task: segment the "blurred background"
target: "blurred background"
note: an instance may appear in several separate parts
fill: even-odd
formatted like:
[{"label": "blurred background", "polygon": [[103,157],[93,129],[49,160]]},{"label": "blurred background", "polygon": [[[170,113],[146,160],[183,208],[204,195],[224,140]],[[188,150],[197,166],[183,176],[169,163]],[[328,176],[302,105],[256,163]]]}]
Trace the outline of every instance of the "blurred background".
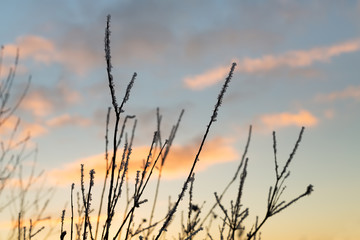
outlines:
[{"label": "blurred background", "polygon": [[[28,77],[32,76],[30,87],[24,100],[13,115],[22,118],[16,138],[20,139],[30,133],[29,151],[38,148],[37,156],[27,159],[23,171],[23,177],[29,176],[32,166],[47,179],[35,182],[35,193],[38,185],[54,188],[45,216],[52,216],[55,234],[59,232],[59,220],[62,209],[69,209],[71,184],[75,183],[76,192],[80,189],[80,164],[84,163],[86,172],[95,167],[95,196],[101,192],[104,171],[105,129],[107,107],[111,106],[104,55],[104,35],[107,15],[111,13],[111,47],[115,85],[119,103],[123,98],[126,87],[134,72],[138,74],[124,113],[137,116],[138,123],[135,135],[133,160],[129,172],[130,185],[134,180],[136,170],[141,167],[156,128],[156,107],[162,115],[162,139],[167,138],[182,109],[185,110],[172,150],[165,165],[159,194],[157,218],[165,217],[169,195],[173,201],[177,196],[194,158],[211,115],[217,96],[233,62],[237,62],[237,67],[196,169],[193,201],[200,205],[205,201],[204,212],[215,202],[214,192],[221,192],[234,175],[246,142],[249,124],[254,127],[248,154],[249,164],[243,199],[244,207],[249,207],[250,215],[246,222],[249,230],[258,215],[261,220],[265,213],[269,186],[275,183],[275,175],[272,144],[272,130],[277,132],[279,165],[283,166],[292,150],[302,126],[306,128],[302,141],[290,167],[291,172],[283,198],[288,201],[304,192],[308,184],[314,184],[314,193],[270,219],[262,230],[262,239],[327,240],[355,240],[360,238],[360,171],[359,123],[360,88],[359,71],[360,51],[360,1],[288,1],[284,0],[262,1],[109,1],[29,1],[5,0],[0,3],[0,44],[4,46],[0,79],[6,79],[19,51],[19,61],[12,90],[12,101],[18,99],[26,87]],[[5,237],[17,208],[7,207],[0,212],[1,240]],[[226,206],[237,196],[237,182],[222,200]],[[136,215],[139,219],[150,214],[150,202]],[[152,203],[155,181],[151,181],[146,195]],[[11,118],[1,131],[6,132],[14,126],[17,118]],[[11,198],[3,191],[0,202]],[[181,207],[187,209],[186,198]],[[19,176],[15,174],[12,188]],[[94,197],[94,207],[99,199]],[[131,124],[126,131],[131,132]]]}]

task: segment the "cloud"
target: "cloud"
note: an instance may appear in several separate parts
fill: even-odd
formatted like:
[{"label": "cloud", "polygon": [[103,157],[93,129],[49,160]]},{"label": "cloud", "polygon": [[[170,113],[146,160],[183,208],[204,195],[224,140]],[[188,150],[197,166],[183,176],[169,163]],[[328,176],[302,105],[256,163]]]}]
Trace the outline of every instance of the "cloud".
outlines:
[{"label": "cloud", "polygon": [[121,56],[127,60],[127,61],[131,60],[142,61],[140,60],[151,61],[155,61],[159,59],[161,55],[165,53],[170,47],[170,42],[174,41],[171,31],[166,27],[162,25],[164,24],[153,25],[145,22],[140,24],[139,23],[135,23],[123,27],[120,34],[118,38],[121,44],[113,46],[114,50],[114,54]]},{"label": "cloud", "polygon": [[335,111],[332,109],[328,109],[326,110],[325,110],[323,114],[325,118],[329,119],[333,119],[335,115]]},{"label": "cloud", "polygon": [[72,104],[73,104],[77,103],[81,101],[81,97],[80,93],[62,82],[60,82],[56,88],[57,95],[63,99],[65,103]]},{"label": "cloud", "polygon": [[75,41],[75,39],[83,39],[84,37],[79,33],[74,30],[73,32],[67,33],[67,38],[63,40],[62,45],[50,39],[35,35],[26,35],[18,37],[15,41],[15,43],[5,45],[4,49],[6,56],[14,58],[17,53],[17,49],[19,49],[20,59],[30,59],[38,63],[47,64],[59,63],[64,65],[69,70],[78,74],[84,74],[99,63],[100,60],[102,60],[101,55],[94,51],[92,47],[88,45],[87,41]]},{"label": "cloud", "polygon": [[[289,51],[277,56],[271,55],[266,55],[260,58],[245,58],[240,61],[235,61],[238,63],[236,71],[249,74],[264,73],[269,72],[282,67],[291,68],[307,67],[317,62],[329,62],[334,57],[342,54],[359,51],[360,47],[360,39],[355,39],[355,40],[343,42],[338,44],[326,47],[318,47],[307,50]],[[194,90],[200,90],[217,83],[225,78],[229,70],[230,66],[220,66],[195,76],[187,77],[184,80],[185,86]]]},{"label": "cloud", "polygon": [[[5,76],[8,76],[9,72],[14,70],[14,64],[9,62],[2,62],[0,72],[0,79],[4,79]],[[21,75],[27,73],[28,71],[27,67],[23,65],[18,65],[16,68],[16,74],[20,74]],[[12,60],[14,60],[13,58]]]},{"label": "cloud", "polygon": [[6,134],[8,134],[13,131],[16,125],[18,124],[19,118],[18,118],[14,116],[10,116],[6,121],[2,122],[1,121],[0,129],[0,133],[2,136],[2,137]]},{"label": "cloud", "polygon": [[345,89],[341,91],[337,91],[327,94],[322,94],[318,95],[315,99],[318,101],[325,102],[330,102],[341,99],[351,99],[359,101],[360,99],[360,86],[350,86]]},{"label": "cloud", "polygon": [[84,75],[91,70],[103,65],[103,48],[99,48],[99,42],[101,45],[103,35],[95,35],[94,30],[95,26],[89,25],[88,26],[78,27],[72,27],[71,31],[65,32],[63,38],[57,39],[58,43],[57,61],[64,65],[66,69],[79,75]]},{"label": "cloud", "polygon": [[32,138],[40,136],[45,134],[49,131],[42,125],[37,123],[25,123],[24,125],[24,129],[23,133],[28,133]]},{"label": "cloud", "polygon": [[204,88],[215,84],[226,77],[227,74],[230,70],[229,66],[222,66],[208,71],[203,74],[191,77],[188,77],[184,79],[185,85],[189,88],[195,90],[200,90]]},{"label": "cloud", "polygon": [[[75,181],[77,181],[80,175],[80,164],[85,164],[85,172],[88,173],[90,169],[95,169],[97,180],[102,180],[105,175],[105,165],[104,154],[99,154],[89,157],[83,158],[51,171],[49,175],[53,181],[61,185],[68,185]],[[190,169],[198,149],[199,141],[195,141],[185,145],[173,145],[163,169],[163,177],[169,179],[184,177]],[[230,139],[218,137],[208,141],[205,146],[200,157],[196,170],[201,171],[214,164],[232,161],[238,159],[239,156],[235,149],[231,146],[232,140]],[[130,161],[129,168],[130,179],[134,179],[136,171],[141,169],[143,165],[143,160],[145,160],[149,150],[149,146],[141,146],[133,149]]]},{"label": "cloud", "polygon": [[57,86],[53,87],[48,87],[40,86],[33,90],[29,91],[20,105],[20,108],[27,111],[32,113],[34,116],[41,117],[47,116],[52,113],[53,113],[55,109],[58,110],[70,104],[72,105],[81,101],[81,96],[79,92],[74,90],[66,85],[60,82]]},{"label": "cloud", "polygon": [[[199,157],[200,161],[199,161],[196,169],[200,171],[204,170],[210,166],[215,164],[233,161],[239,158],[239,156],[237,152],[231,145],[233,141],[232,139],[217,137],[206,142],[203,150]],[[174,147],[169,154],[169,158],[166,162],[164,168],[164,176],[168,178],[181,177],[188,173],[198,150],[199,141],[195,142],[195,141],[187,145]]]},{"label": "cloud", "polygon": [[247,49],[254,51],[263,51],[268,49],[280,40],[280,36],[266,29],[252,28],[248,28],[244,29],[243,26],[235,25],[231,26],[227,25],[222,27],[216,26],[210,26],[200,31],[196,31],[189,35],[185,42],[184,50],[186,54],[186,57],[190,57],[190,61],[202,59],[205,57],[215,56],[211,54],[219,55],[222,53],[227,55],[234,53],[234,49],[239,49],[239,46],[246,46]]},{"label": "cloud", "polygon": [[292,68],[309,66],[316,62],[325,62],[329,61],[332,57],[337,56],[341,54],[346,53],[357,51],[360,49],[360,41],[358,38],[357,40],[345,42],[335,45],[328,47],[320,47],[302,51],[289,51],[282,55],[277,56],[267,55],[261,58],[255,59],[246,58],[241,62],[239,63],[239,67],[238,71],[248,73],[265,72],[270,71],[276,68],[285,66]]},{"label": "cloud", "polygon": [[298,127],[305,126],[313,126],[317,125],[318,121],[318,119],[313,115],[309,112],[305,110],[302,110],[297,113],[288,113],[288,112],[272,114],[263,115],[259,117],[261,124],[267,128],[267,129],[271,129],[284,127],[293,126],[300,126]]},{"label": "cloud", "polygon": [[47,121],[46,124],[51,127],[57,127],[67,125],[87,126],[89,125],[91,121],[88,119],[78,116],[71,116],[68,114],[63,114],[63,115],[53,118]]},{"label": "cloud", "polygon": [[2,140],[6,142],[6,139],[10,139],[15,130],[16,130],[13,141],[13,145],[25,139],[29,136],[33,138],[46,134],[48,131],[43,125],[36,123],[29,123],[25,121],[21,120],[17,117],[16,116],[12,116],[6,120],[0,127],[0,133],[2,137]]},{"label": "cloud", "polygon": [[5,46],[6,54],[12,56],[10,57],[15,57],[17,53],[17,49],[19,49],[21,59],[22,58],[31,58],[38,62],[44,63],[48,64],[56,60],[56,56],[57,54],[54,43],[51,41],[42,37],[33,35],[22,36],[17,38],[15,44],[9,44]]},{"label": "cloud", "polygon": [[28,94],[25,99],[21,102],[20,108],[28,111],[33,113],[36,116],[45,116],[49,114],[53,111],[54,107],[54,105],[51,101],[48,95],[45,91],[41,91],[39,88],[39,90],[33,91],[29,93]]}]

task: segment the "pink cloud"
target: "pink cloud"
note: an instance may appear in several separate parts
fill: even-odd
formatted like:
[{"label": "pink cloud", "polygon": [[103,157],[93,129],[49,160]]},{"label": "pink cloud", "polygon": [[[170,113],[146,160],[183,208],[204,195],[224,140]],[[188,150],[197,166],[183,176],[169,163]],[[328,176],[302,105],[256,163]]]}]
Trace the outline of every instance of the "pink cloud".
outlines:
[{"label": "pink cloud", "polygon": [[67,125],[87,126],[90,124],[90,120],[79,116],[70,116],[69,114],[65,114],[51,119],[46,122],[47,125],[53,127],[57,127]]},{"label": "pink cloud", "polygon": [[[268,72],[281,67],[294,68],[309,66],[316,62],[328,62],[334,57],[343,54],[358,51],[360,50],[360,39],[354,39],[356,40],[349,41],[326,47],[318,47],[307,50],[289,51],[279,55],[268,55],[258,58],[245,58],[240,61],[236,61],[237,65],[236,71],[249,74]],[[220,66],[209,70],[202,74],[194,76],[186,77],[184,80],[185,86],[194,90],[200,90],[209,86],[213,85],[222,80],[225,79],[231,65],[227,66]]]},{"label": "pink cloud", "polygon": [[[75,182],[79,181],[80,173],[80,164],[85,164],[85,170],[87,174],[90,169],[95,169],[96,175],[96,179],[102,181],[105,175],[105,167],[106,163],[104,159],[104,154],[100,154],[84,158],[68,164],[58,169],[51,171],[49,175],[55,183],[68,185],[75,181]],[[170,179],[181,177],[184,177],[190,169],[198,148],[199,142],[191,142],[190,144],[184,145],[174,145],[165,163],[163,170],[163,177]],[[218,137],[208,141],[205,146],[201,155],[197,168],[198,171],[204,170],[210,166],[215,164],[232,161],[238,159],[239,156],[235,149],[231,146],[232,140]],[[140,170],[143,165],[143,161],[146,157],[149,150],[149,146],[141,146],[133,149],[130,161],[129,168],[130,179],[133,179],[137,170]]]},{"label": "pink cloud", "polygon": [[36,116],[45,116],[49,114],[53,111],[54,107],[52,102],[48,98],[45,94],[44,92],[39,90],[40,91],[34,91],[30,92],[22,102],[20,106],[23,109],[33,113]]},{"label": "pink cloud", "polygon": [[316,97],[316,100],[321,101],[327,102],[331,102],[340,99],[353,99],[359,101],[360,99],[360,86],[350,86],[345,89],[340,91],[336,91],[328,94],[321,94]]},{"label": "pink cloud", "polygon": [[32,137],[37,137],[45,134],[49,131],[42,125],[37,123],[27,123],[25,124],[24,125],[24,133],[30,133],[28,134]]},{"label": "pink cloud", "polygon": [[5,55],[12,58],[16,57],[17,49],[19,49],[20,59],[31,59],[35,61],[35,62],[47,64],[58,63],[65,65],[68,69],[74,72],[79,74],[83,74],[93,67],[97,63],[100,58],[95,52],[93,52],[82,45],[78,46],[73,46],[70,44],[61,47],[51,40],[40,36],[32,35],[27,35],[16,38],[15,43],[5,45]]},{"label": "pink cloud", "polygon": [[13,116],[12,116],[9,118],[0,125],[0,133],[2,137],[6,134],[7,134],[11,133],[14,129],[19,119],[17,117]]},{"label": "pink cloud", "polygon": [[324,111],[324,117],[328,119],[333,119],[335,115],[335,111],[332,109],[328,109]]},{"label": "pink cloud", "polygon": [[12,116],[6,120],[0,127],[0,133],[4,141],[6,142],[6,139],[10,139],[11,134],[12,134],[16,128],[16,130],[13,141],[13,145],[25,139],[29,136],[33,138],[46,134],[49,131],[44,126],[38,123],[29,123],[22,120],[14,116]]},{"label": "pink cloud", "polygon": [[99,59],[103,60],[95,53],[83,46],[77,46],[76,48],[71,46],[65,46],[58,54],[58,61],[63,64],[71,71],[76,73],[80,75],[83,75],[88,71],[99,63]]},{"label": "pink cloud", "polygon": [[215,84],[224,78],[229,71],[229,67],[227,66],[222,66],[214,69],[212,69],[208,71],[203,74],[191,77],[188,77],[184,79],[185,85],[189,88],[195,90],[200,90],[204,88]]},{"label": "pink cloud", "polygon": [[56,58],[57,53],[53,42],[49,40],[39,36],[31,35],[25,35],[27,36],[22,36],[16,39],[16,44],[9,44],[5,46],[6,54],[12,57],[16,56],[17,49],[19,49],[20,54],[21,58],[33,58],[35,61],[48,64],[54,61]]},{"label": "pink cloud", "polygon": [[81,96],[79,92],[74,90],[63,84],[58,84],[55,88],[45,87],[39,87],[36,89],[29,92],[21,103],[20,108],[27,111],[32,113],[35,117],[42,117],[47,116],[53,112],[55,108],[58,110],[63,108],[70,104],[72,105],[77,103],[81,101]]},{"label": "pink cloud", "polygon": [[297,113],[288,113],[288,112],[273,114],[269,114],[260,116],[260,120],[261,124],[265,126],[267,129],[271,129],[284,127],[293,126],[314,126],[318,123],[318,119],[313,115],[309,112],[305,110],[302,110]]},{"label": "pink cloud", "polygon": [[[202,171],[213,165],[226,162],[233,161],[239,158],[237,151],[232,147],[233,139],[217,137],[206,142],[204,148],[199,157],[200,160],[197,165],[197,170]],[[188,173],[190,169],[199,146],[198,146],[200,142],[194,142],[181,146],[176,146],[172,149],[166,162],[164,166],[164,177],[168,178],[172,178],[181,177]]]},{"label": "pink cloud", "polygon": [[[0,78],[3,79],[5,75],[6,76],[14,69],[14,65],[10,63],[6,62],[6,63],[3,62],[1,66]],[[16,73],[21,75],[27,73],[28,71],[27,67],[23,65],[18,65],[16,69]]]},{"label": "pink cloud", "polygon": [[77,103],[81,101],[81,96],[79,92],[71,88],[67,85],[63,83],[60,83],[57,87],[56,89],[60,95],[64,100],[67,103],[72,104]]}]

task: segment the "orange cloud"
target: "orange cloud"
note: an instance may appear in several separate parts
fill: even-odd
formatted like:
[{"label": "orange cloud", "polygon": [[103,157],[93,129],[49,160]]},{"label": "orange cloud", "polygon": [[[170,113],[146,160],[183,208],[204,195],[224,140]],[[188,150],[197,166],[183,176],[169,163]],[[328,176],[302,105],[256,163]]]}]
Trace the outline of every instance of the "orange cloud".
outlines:
[{"label": "orange cloud", "polygon": [[[106,163],[104,159],[104,154],[100,154],[93,156],[87,157],[65,165],[60,169],[52,170],[49,175],[53,181],[61,185],[68,185],[73,182],[78,183],[80,180],[80,164],[84,164],[87,175],[90,169],[95,169],[95,178],[98,180],[102,180],[105,175],[105,167]],[[179,145],[173,145],[163,169],[163,176],[166,178],[171,179],[185,176],[189,172],[197,151],[200,142],[193,143],[181,146]],[[212,165],[235,160],[239,158],[239,156],[235,149],[231,146],[232,140],[218,137],[208,141],[205,146],[200,157],[196,170],[201,171]],[[149,146],[141,146],[133,149],[129,165],[129,169],[130,179],[134,179],[136,171],[141,169],[143,165],[143,160],[145,160],[149,150]]]},{"label": "orange cloud", "polygon": [[[200,171],[204,170],[210,166],[215,164],[233,161],[239,158],[239,156],[237,152],[231,145],[233,141],[232,139],[217,137],[206,142],[204,147],[201,153],[199,158],[200,160],[197,164],[197,170]],[[164,176],[167,178],[173,178],[182,176],[187,175],[192,165],[199,146],[200,141],[196,142],[193,142],[190,144],[182,146],[174,146],[174,147],[169,154],[169,156],[164,166]]]},{"label": "orange cloud", "polygon": [[17,124],[18,118],[14,116],[12,116],[10,117],[0,125],[0,134],[2,137],[7,134],[11,133],[14,129],[16,124]]},{"label": "orange cloud", "polygon": [[[7,62],[3,62],[1,65],[0,79],[2,79],[6,76],[14,69],[14,65],[11,63]],[[21,75],[27,73],[28,71],[27,67],[23,65],[18,65],[16,69],[16,73]],[[13,58],[12,60],[14,60]]]},{"label": "orange cloud", "polygon": [[54,107],[50,100],[45,95],[42,91],[31,91],[22,102],[20,106],[23,109],[32,112],[34,115],[39,116],[43,116],[47,115],[52,112],[52,111]]},{"label": "orange cloud", "polygon": [[335,114],[335,111],[332,109],[328,109],[324,111],[324,114],[325,118],[330,119],[334,118]]},{"label": "orange cloud", "polygon": [[247,73],[264,72],[269,71],[276,68],[285,66],[294,68],[297,67],[302,67],[309,66],[317,61],[322,62],[329,61],[332,57],[340,55],[340,54],[358,51],[360,48],[360,41],[358,38],[357,40],[345,42],[335,45],[328,47],[322,47],[314,48],[309,50],[301,51],[289,51],[282,55],[276,56],[267,55],[261,58],[255,59],[251,59],[247,58],[240,62],[238,71]]},{"label": "orange cloud", "polygon": [[34,123],[25,123],[24,125],[24,129],[23,134],[25,135],[29,134],[32,137],[37,137],[45,134],[49,131],[47,129],[40,124]]},{"label": "orange cloud", "polygon": [[46,122],[48,126],[55,127],[66,125],[74,125],[83,126],[87,126],[90,124],[90,120],[79,116],[70,116],[69,114],[65,114],[51,119]]},{"label": "orange cloud", "polygon": [[215,84],[221,80],[225,78],[226,74],[228,73],[230,69],[229,66],[222,66],[217,68],[208,71],[203,74],[191,77],[188,77],[184,79],[185,85],[189,88],[195,90],[200,90],[204,88]]},{"label": "orange cloud", "polygon": [[[355,52],[360,50],[360,39],[354,39],[356,40],[344,42],[336,45],[325,47],[319,47],[308,50],[290,51],[283,54],[275,56],[271,55],[266,55],[260,58],[245,58],[240,61],[235,61],[238,63],[236,71],[251,74],[262,72],[268,72],[281,67],[296,68],[309,66],[316,62],[326,62],[331,60],[331,58],[345,53]],[[187,77],[184,80],[185,86],[194,90],[199,90],[215,84],[225,78],[229,70],[230,66],[220,66],[195,76]]]},{"label": "orange cloud", "polygon": [[81,96],[79,92],[75,90],[64,84],[59,84],[57,87],[58,92],[59,92],[64,99],[65,102],[68,103],[72,104],[77,103],[81,100]]},{"label": "orange cloud", "polygon": [[103,56],[96,53],[92,51],[93,50],[85,47],[87,46],[65,46],[58,54],[58,61],[65,65],[69,70],[76,73],[80,75],[83,75],[88,71],[98,64],[102,60],[101,56]]},{"label": "orange cloud", "polygon": [[29,112],[38,117],[43,117],[48,115],[52,113],[56,106],[57,109],[65,107],[68,104],[73,104],[78,103],[81,99],[81,95],[76,91],[70,88],[63,84],[58,84],[55,88],[43,87],[39,87],[36,89],[29,92],[21,103],[20,108]]},{"label": "orange cloud", "polygon": [[300,112],[296,114],[288,113],[283,113],[264,115],[260,117],[260,120],[263,125],[265,125],[268,129],[272,129],[281,127],[296,126],[314,126],[318,123],[318,119],[313,115],[309,112],[305,110],[301,110]]},{"label": "orange cloud", "polygon": [[327,94],[318,95],[316,98],[316,100],[320,101],[329,102],[334,101],[340,99],[353,99],[359,101],[360,99],[360,86],[350,86],[345,89],[341,91],[338,91]]},{"label": "orange cloud", "polygon": [[3,139],[10,139],[10,135],[12,134],[15,129],[15,126],[18,124],[17,130],[13,141],[14,144],[20,141],[21,141],[29,136],[33,137],[37,137],[45,134],[49,131],[48,130],[40,124],[36,123],[30,123],[22,121],[21,119],[19,123],[18,122],[18,118],[14,116],[12,116],[4,122],[0,127],[0,133]]},{"label": "orange cloud", "polygon": [[79,74],[83,74],[96,64],[101,59],[99,55],[95,52],[83,45],[78,46],[74,46],[70,44],[65,44],[65,46],[60,47],[56,43],[49,39],[44,38],[40,36],[32,35],[26,35],[17,38],[13,44],[7,44],[4,49],[6,56],[14,58],[16,55],[18,48],[19,50],[20,58],[25,59],[31,59],[37,62],[46,64],[59,63],[63,64],[70,70]]},{"label": "orange cloud", "polygon": [[56,55],[57,55],[54,43],[51,41],[42,37],[33,35],[29,35],[25,36],[22,36],[16,39],[16,44],[9,44],[5,46],[6,54],[12,57],[16,56],[17,49],[19,49],[20,55],[23,58],[33,58],[35,61],[48,64],[52,62],[56,59]]}]

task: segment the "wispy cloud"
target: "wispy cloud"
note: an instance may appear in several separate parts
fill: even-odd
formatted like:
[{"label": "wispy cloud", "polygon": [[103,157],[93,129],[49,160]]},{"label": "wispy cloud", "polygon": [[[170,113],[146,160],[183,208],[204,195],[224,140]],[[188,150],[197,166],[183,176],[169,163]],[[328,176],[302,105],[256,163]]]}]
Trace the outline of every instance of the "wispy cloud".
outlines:
[{"label": "wispy cloud", "polygon": [[195,90],[200,90],[209,86],[213,85],[222,80],[223,80],[230,69],[230,65],[228,66],[223,66],[212,69],[202,74],[191,77],[188,77],[184,79],[185,85],[189,88]]},{"label": "wispy cloud", "polygon": [[28,134],[27,133],[33,138],[33,137],[37,137],[45,134],[48,133],[48,129],[41,124],[35,123],[25,123],[24,125],[24,129],[23,133],[26,134],[24,133]]},{"label": "wispy cloud", "polygon": [[[49,175],[52,179],[55,182],[62,185],[68,185],[77,180],[80,172],[80,164],[85,164],[85,171],[89,171],[91,169],[95,169],[97,180],[101,180],[105,175],[105,166],[104,153],[77,160],[62,167],[51,171]],[[163,171],[163,176],[168,179],[171,179],[185,176],[188,172],[194,159],[198,146],[198,145],[191,141],[191,144],[183,145],[174,145],[171,150],[167,160],[165,163]],[[239,156],[235,149],[231,146],[232,140],[218,137],[208,141],[201,155],[197,170],[201,171],[214,164],[225,162],[232,161],[238,158]],[[133,149],[129,166],[130,179],[134,178],[137,170],[140,170],[143,165],[143,161],[146,157],[149,150],[149,146],[140,146]]]},{"label": "wispy cloud", "polygon": [[[101,58],[101,56],[91,51],[91,48],[87,48],[86,44],[79,45],[69,44],[70,40],[61,45],[50,39],[35,35],[25,35],[17,38],[14,43],[6,44],[5,47],[5,53],[7,57],[15,58],[18,48],[21,59],[29,59],[38,63],[47,64],[59,63],[64,65],[69,70],[78,74],[84,74],[97,64]],[[67,38],[71,39],[71,33]]]},{"label": "wispy cloud", "polygon": [[46,92],[39,90],[35,91],[32,91],[27,95],[25,100],[21,102],[20,108],[30,112],[34,114],[36,116],[45,116],[49,114],[53,111],[54,107],[54,105],[51,101]]},{"label": "wispy cloud", "polygon": [[30,112],[37,117],[43,117],[47,116],[55,111],[63,108],[71,104],[72,105],[81,101],[81,96],[79,92],[63,84],[59,84],[54,87],[48,87],[40,86],[30,90],[23,101],[21,102],[20,107],[23,110]]},{"label": "wispy cloud", "polygon": [[360,86],[350,86],[340,91],[336,91],[331,93],[325,94],[320,94],[314,98],[318,101],[325,102],[330,102],[341,99],[351,99],[359,101],[360,99]]},{"label": "wispy cloud", "polygon": [[304,110],[302,110],[297,113],[291,113],[287,112],[271,114],[266,114],[259,117],[260,122],[262,126],[263,126],[267,129],[272,129],[293,126],[308,126],[308,127],[317,125],[319,121],[313,114],[308,111]]},{"label": "wispy cloud", "polygon": [[[356,39],[354,40],[344,42],[330,46],[324,47],[318,47],[307,50],[288,51],[280,55],[268,55],[258,58],[246,58],[237,61],[238,65],[236,71],[249,74],[264,73],[269,72],[282,67],[291,68],[289,69],[309,66],[317,62],[329,62],[334,57],[343,54],[358,51],[360,50],[360,39]],[[220,66],[195,76],[186,77],[184,80],[185,86],[194,90],[199,90],[215,84],[225,78],[228,71],[229,66]]]},{"label": "wispy cloud", "polygon": [[63,99],[64,102],[68,104],[74,104],[80,102],[82,99],[81,94],[76,90],[61,82],[57,87],[55,90],[56,96],[57,96]]},{"label": "wispy cloud", "polygon": [[48,133],[48,129],[44,126],[42,124],[36,123],[30,123],[13,116],[6,120],[3,125],[1,125],[0,129],[0,133],[3,139],[10,139],[11,134],[14,134],[13,144],[15,144],[23,140],[29,136],[33,138],[36,137],[41,136],[47,133]]},{"label": "wispy cloud", "polygon": [[31,58],[35,61],[48,64],[56,60],[58,54],[57,54],[55,46],[53,42],[45,38],[39,36],[33,35],[22,36],[17,38],[15,43],[6,45],[5,46],[5,54],[15,58],[18,48],[22,58]]},{"label": "wispy cloud", "polygon": [[276,68],[285,66],[293,68],[298,67],[303,67],[312,65],[315,62],[325,62],[329,61],[332,57],[337,56],[341,54],[346,53],[357,51],[360,49],[360,40],[356,38],[356,40],[344,42],[339,44],[327,47],[319,47],[308,50],[289,51],[282,55],[275,56],[269,55],[263,56],[262,58],[254,59],[246,58],[241,62],[240,62],[238,70],[241,72],[251,73],[262,72],[266,72],[272,70]]},{"label": "wispy cloud", "polygon": [[[239,158],[237,151],[232,147],[233,139],[217,137],[210,140],[206,143],[202,152],[200,156],[200,160],[196,169],[200,171],[204,170],[210,166],[215,164],[233,161]],[[181,177],[187,174],[193,162],[196,153],[198,149],[199,141],[194,141],[189,144],[181,146],[177,146],[173,148],[166,163],[164,167],[164,176],[167,178]]]},{"label": "wispy cloud", "polygon": [[68,114],[64,114],[57,117],[51,119],[46,122],[47,125],[51,127],[57,127],[67,125],[87,126],[89,125],[91,121],[89,119],[78,116],[71,116]]},{"label": "wispy cloud", "polygon": [[326,119],[333,119],[335,115],[335,113],[334,109],[328,109],[324,111],[323,114]]},{"label": "wispy cloud", "polygon": [[14,129],[16,125],[18,120],[20,120],[17,117],[13,116],[11,116],[7,121],[3,122],[3,123],[0,128],[0,133],[2,136],[2,137],[6,134],[7,134],[11,133]]}]

